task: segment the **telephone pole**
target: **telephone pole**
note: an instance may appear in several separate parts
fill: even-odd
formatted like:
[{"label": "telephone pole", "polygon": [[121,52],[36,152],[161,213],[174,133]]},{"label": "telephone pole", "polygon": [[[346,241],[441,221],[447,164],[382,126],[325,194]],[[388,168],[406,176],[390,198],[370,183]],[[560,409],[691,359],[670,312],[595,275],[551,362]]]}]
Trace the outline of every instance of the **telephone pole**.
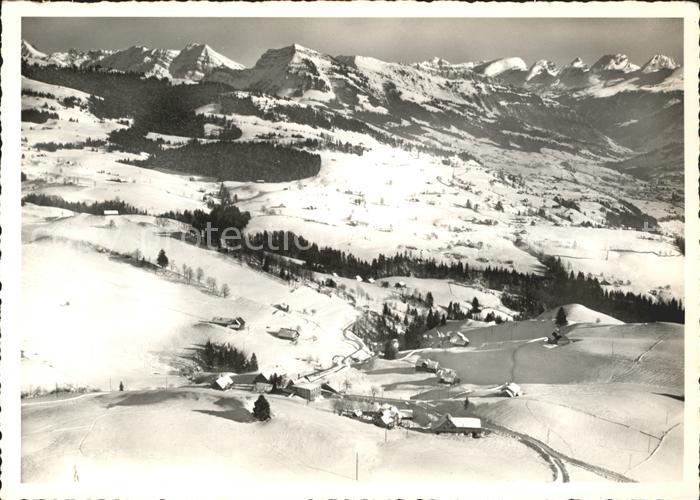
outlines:
[{"label": "telephone pole", "polygon": [[355,473],[356,471],[355,478],[357,482],[359,479],[359,453],[356,452],[356,464]]}]

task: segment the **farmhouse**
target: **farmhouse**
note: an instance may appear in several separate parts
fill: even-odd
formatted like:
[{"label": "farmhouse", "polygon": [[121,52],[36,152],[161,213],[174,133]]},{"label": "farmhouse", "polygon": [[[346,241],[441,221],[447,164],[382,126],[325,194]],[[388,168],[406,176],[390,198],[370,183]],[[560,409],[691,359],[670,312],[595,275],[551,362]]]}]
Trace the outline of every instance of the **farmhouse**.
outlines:
[{"label": "farmhouse", "polygon": [[272,391],[273,387],[269,380],[267,376],[260,372],[253,380],[253,390],[259,393],[268,392]]},{"label": "farmhouse", "polygon": [[278,338],[289,340],[297,340],[300,335],[298,330],[290,328],[280,328],[276,334]]},{"label": "farmhouse", "polygon": [[439,363],[433,360],[421,358],[416,361],[416,370],[422,370],[437,373],[439,368]]},{"label": "farmhouse", "polygon": [[290,306],[286,303],[277,303],[279,304],[275,304],[274,308],[275,307],[279,310],[280,310],[284,312],[289,312],[290,310]]},{"label": "farmhouse", "polygon": [[381,427],[385,427],[390,429],[400,425],[402,417],[400,411],[394,406],[386,404],[381,406],[375,414],[373,421],[375,424]]},{"label": "farmhouse", "polygon": [[232,375],[236,374],[223,374],[217,378],[214,382],[214,388],[221,390],[225,390],[229,388],[233,383]]},{"label": "farmhouse", "polygon": [[437,373],[440,382],[450,384],[456,384],[460,382],[459,378],[454,370],[447,368],[440,368]]},{"label": "farmhouse", "polygon": [[235,330],[239,330],[243,329],[245,325],[245,321],[240,317],[234,318],[228,317],[224,317],[214,316],[210,322],[217,325],[227,327]]},{"label": "farmhouse", "polygon": [[501,390],[503,394],[509,397],[516,397],[521,395],[521,388],[517,383],[509,382],[503,385]]},{"label": "farmhouse", "polygon": [[548,337],[546,343],[552,345],[566,345],[570,343],[570,339],[565,335],[561,334],[559,330],[554,330]]},{"label": "farmhouse", "polygon": [[295,394],[307,400],[312,401],[318,398],[321,394],[321,386],[313,384],[307,383],[303,383],[299,384],[292,385],[292,389]]},{"label": "farmhouse", "polygon": [[242,330],[245,326],[245,322],[242,317],[238,317],[233,320],[233,322],[228,325],[228,329],[229,328],[236,330]]},{"label": "farmhouse", "polygon": [[437,434],[444,433],[455,433],[472,434],[473,437],[480,435],[482,430],[481,420],[479,418],[467,417],[452,417],[449,413],[444,415],[434,422],[431,427],[432,432]]},{"label": "farmhouse", "polygon": [[450,333],[449,342],[450,345],[463,347],[469,345],[469,340],[463,333],[455,331]]}]

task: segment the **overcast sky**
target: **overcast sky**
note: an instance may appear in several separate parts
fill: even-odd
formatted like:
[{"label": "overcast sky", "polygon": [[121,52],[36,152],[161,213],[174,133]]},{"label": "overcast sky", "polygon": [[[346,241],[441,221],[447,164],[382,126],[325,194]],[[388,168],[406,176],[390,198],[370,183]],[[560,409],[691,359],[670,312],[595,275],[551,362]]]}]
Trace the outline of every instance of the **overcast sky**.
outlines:
[{"label": "overcast sky", "polygon": [[426,60],[438,56],[453,62],[479,61],[511,56],[520,56],[529,64],[544,58],[563,66],[578,56],[591,65],[603,54],[626,53],[634,63],[641,65],[657,53],[666,54],[682,62],[682,19],[580,19],[435,18],[125,18],[23,18],[23,37],[43,52],[64,51],[70,48],[87,49],[93,48],[116,49],[137,45],[159,48],[180,49],[190,42],[206,43],[222,54],[247,66],[252,66],[266,49],[283,47],[295,43],[332,55],[367,55],[388,61],[411,62]]}]

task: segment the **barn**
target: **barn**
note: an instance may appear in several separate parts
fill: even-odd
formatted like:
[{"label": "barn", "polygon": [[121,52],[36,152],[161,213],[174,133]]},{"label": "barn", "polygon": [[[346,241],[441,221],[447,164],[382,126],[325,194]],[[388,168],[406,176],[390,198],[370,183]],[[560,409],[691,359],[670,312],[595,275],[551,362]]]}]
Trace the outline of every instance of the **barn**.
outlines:
[{"label": "barn", "polygon": [[300,335],[298,330],[290,328],[280,328],[277,333],[277,337],[282,339],[291,340],[297,340]]},{"label": "barn", "polygon": [[470,434],[474,437],[480,436],[483,429],[482,428],[481,420],[479,418],[467,417],[452,417],[449,413],[444,415],[434,422],[431,427],[432,432],[436,434],[445,433],[455,433]]},{"label": "barn", "polygon": [[296,384],[291,387],[294,393],[299,396],[310,401],[317,399],[321,394],[321,386],[313,384],[307,383],[302,383],[300,384]]},{"label": "barn", "polygon": [[236,317],[228,326],[228,328],[235,330],[241,330],[246,327],[245,326],[245,320],[241,317]]},{"label": "barn", "polygon": [[260,372],[253,380],[253,388],[254,392],[263,393],[272,391],[273,387],[269,380],[267,376]]}]

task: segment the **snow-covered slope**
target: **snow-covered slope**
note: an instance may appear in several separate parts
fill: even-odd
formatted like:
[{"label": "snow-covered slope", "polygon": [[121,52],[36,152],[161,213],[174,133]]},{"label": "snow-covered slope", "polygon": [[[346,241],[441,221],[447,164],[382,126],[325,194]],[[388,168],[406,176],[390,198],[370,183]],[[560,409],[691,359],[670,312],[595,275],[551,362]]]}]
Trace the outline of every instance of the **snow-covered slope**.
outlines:
[{"label": "snow-covered slope", "polygon": [[93,64],[98,64],[102,67],[125,72],[133,72],[142,73],[147,76],[166,77],[170,77],[169,70],[170,64],[178,54],[177,50],[156,49],[151,49],[141,46],[134,46],[127,49],[116,52],[105,57]]},{"label": "snow-covered slope", "polygon": [[[561,306],[567,317],[568,324],[579,323],[594,323],[608,325],[620,325],[624,322],[605,314],[590,309],[580,304],[568,304]],[[542,320],[552,320],[556,319],[559,308],[552,308],[539,315],[537,319]]]}]

